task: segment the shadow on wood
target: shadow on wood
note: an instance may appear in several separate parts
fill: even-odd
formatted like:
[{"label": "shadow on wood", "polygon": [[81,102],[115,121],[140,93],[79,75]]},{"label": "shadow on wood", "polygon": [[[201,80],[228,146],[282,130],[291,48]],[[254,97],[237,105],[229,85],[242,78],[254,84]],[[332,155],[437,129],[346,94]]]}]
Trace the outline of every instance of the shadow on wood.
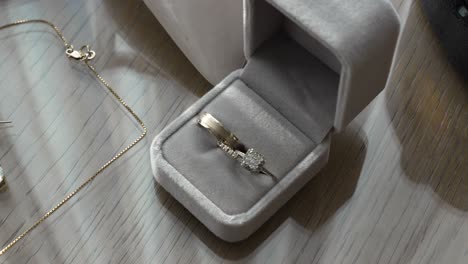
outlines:
[{"label": "shadow on wood", "polygon": [[420,18],[426,30],[414,32],[407,30],[402,34],[403,43],[396,60],[394,75],[385,93],[387,110],[394,132],[399,140],[401,153],[400,165],[406,177],[414,183],[428,185],[446,204],[463,211],[468,211],[468,103],[468,92],[467,85],[448,62],[438,42],[431,31],[427,21],[421,10],[421,5],[417,4],[413,10],[411,16]]}]

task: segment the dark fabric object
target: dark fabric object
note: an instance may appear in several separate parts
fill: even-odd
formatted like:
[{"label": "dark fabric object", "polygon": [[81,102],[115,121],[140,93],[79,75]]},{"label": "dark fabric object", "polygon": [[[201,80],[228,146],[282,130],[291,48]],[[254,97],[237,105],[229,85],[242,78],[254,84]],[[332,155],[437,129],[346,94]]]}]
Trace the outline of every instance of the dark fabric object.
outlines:
[{"label": "dark fabric object", "polygon": [[444,48],[449,60],[455,67],[460,74],[466,79],[468,79],[468,16],[464,18],[458,14],[459,8],[464,5],[468,8],[468,3],[463,0],[423,0],[422,2],[424,10],[435,33],[440,40]]}]

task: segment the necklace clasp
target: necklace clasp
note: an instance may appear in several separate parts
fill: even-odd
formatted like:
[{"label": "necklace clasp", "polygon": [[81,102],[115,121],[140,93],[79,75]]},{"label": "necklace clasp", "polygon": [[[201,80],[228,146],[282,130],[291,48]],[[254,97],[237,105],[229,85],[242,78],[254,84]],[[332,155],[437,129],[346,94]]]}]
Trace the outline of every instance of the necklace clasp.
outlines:
[{"label": "necklace clasp", "polygon": [[75,50],[72,45],[68,47],[65,52],[68,57],[80,61],[88,61],[94,59],[95,55],[96,55],[95,51],[91,50],[89,46],[90,45],[83,45],[80,50]]}]

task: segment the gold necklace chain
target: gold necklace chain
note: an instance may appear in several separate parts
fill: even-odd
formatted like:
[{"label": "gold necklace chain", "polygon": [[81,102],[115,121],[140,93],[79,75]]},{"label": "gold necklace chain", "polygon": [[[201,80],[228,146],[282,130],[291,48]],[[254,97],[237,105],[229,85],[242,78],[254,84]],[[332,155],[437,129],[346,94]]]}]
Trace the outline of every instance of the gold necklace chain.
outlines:
[{"label": "gold necklace chain", "polygon": [[0,26],[0,30],[19,25],[31,23],[40,23],[45,24],[53,28],[62,41],[65,47],[65,52],[68,57],[76,60],[84,62],[89,69],[96,77],[118,101],[131,115],[141,127],[142,131],[141,135],[109,160],[94,173],[91,177],[87,178],[84,182],[71,192],[51,209],[48,211],[33,224],[0,250],[0,257],[8,251],[17,243],[36,228],[84,188],[113,163],[137,144],[147,135],[147,128],[141,119],[133,110],[116,92],[111,86],[96,70],[89,62],[91,60],[95,57],[95,52],[91,50],[87,44],[80,49],[76,51],[73,46],[69,44],[61,31],[55,25],[48,21],[40,19],[33,19],[31,20],[21,20],[8,24]]}]

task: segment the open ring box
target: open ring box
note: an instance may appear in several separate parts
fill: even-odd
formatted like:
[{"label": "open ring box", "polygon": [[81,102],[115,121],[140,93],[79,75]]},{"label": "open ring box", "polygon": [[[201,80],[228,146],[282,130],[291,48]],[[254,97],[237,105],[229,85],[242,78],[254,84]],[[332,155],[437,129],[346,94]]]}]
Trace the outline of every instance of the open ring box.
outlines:
[{"label": "open ring box", "polygon": [[[400,29],[398,17],[391,4],[385,0],[244,0],[244,17],[245,53],[247,60],[245,67],[232,73],[170,124],[155,138],[151,147],[152,167],[156,180],[210,230],[223,240],[233,242],[245,239],[255,231],[300,189],[327,163],[330,143],[330,134],[341,130],[374,99],[386,85]],[[211,113],[239,138],[244,144],[255,149],[264,155],[266,160],[265,167],[277,177],[277,181],[268,175],[251,173],[217,147],[215,138],[197,124],[198,115],[201,111]]]}]

